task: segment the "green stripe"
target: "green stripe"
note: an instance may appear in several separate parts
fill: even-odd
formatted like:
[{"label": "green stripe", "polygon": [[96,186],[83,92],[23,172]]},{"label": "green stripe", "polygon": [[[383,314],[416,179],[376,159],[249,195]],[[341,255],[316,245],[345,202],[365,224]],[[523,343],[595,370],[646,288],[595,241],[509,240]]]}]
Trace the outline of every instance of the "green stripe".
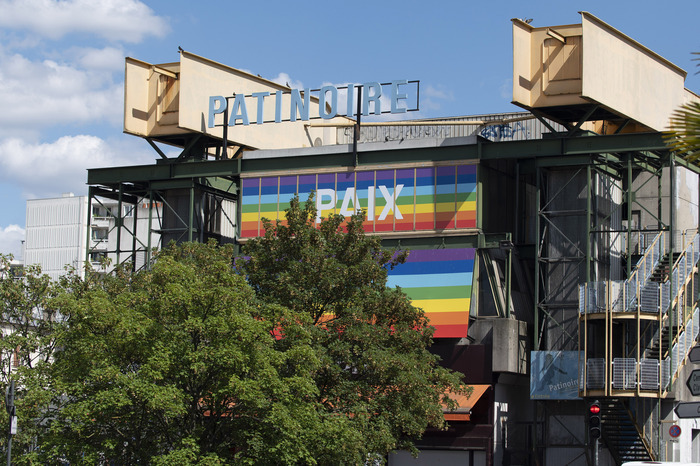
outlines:
[{"label": "green stripe", "polygon": [[437,203],[446,203],[450,202],[454,203],[455,201],[455,195],[454,193],[451,193],[447,194],[441,194],[437,196]]},{"label": "green stripe", "polygon": [[241,207],[242,213],[257,213],[259,212],[259,208],[258,204],[254,204],[250,205],[244,205]]},{"label": "green stripe", "polygon": [[462,299],[471,297],[471,286],[448,286],[444,287],[432,287],[410,288],[401,288],[410,298],[415,300],[432,299]]},{"label": "green stripe", "polygon": [[470,201],[475,202],[477,199],[476,192],[471,192],[473,193],[457,193],[456,198],[457,202],[465,202]]},{"label": "green stripe", "polygon": [[434,202],[434,195],[432,194],[430,195],[420,195],[416,196],[416,204],[418,205],[429,204],[433,204]]}]

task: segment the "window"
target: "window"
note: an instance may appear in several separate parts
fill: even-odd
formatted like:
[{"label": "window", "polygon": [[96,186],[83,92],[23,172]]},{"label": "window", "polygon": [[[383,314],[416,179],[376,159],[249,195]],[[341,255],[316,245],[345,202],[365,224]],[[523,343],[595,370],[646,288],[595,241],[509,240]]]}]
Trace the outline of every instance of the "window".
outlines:
[{"label": "window", "polygon": [[93,252],[91,253],[90,254],[90,261],[94,263],[97,263],[105,259],[106,259],[107,255],[106,252]]},{"label": "window", "polygon": [[92,231],[92,239],[96,241],[104,241],[108,239],[108,229],[104,228],[93,228]]},{"label": "window", "polygon": [[111,210],[111,209],[106,207],[102,205],[93,205],[92,208],[92,214],[93,218],[107,218],[111,216],[112,215]]}]

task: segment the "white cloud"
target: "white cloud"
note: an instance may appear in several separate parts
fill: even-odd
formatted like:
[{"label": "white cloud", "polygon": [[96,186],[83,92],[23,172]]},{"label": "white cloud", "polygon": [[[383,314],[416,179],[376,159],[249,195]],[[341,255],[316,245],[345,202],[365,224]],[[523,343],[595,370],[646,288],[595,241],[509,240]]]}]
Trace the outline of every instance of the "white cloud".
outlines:
[{"label": "white cloud", "polygon": [[109,143],[95,136],[80,135],[63,137],[51,143],[29,143],[19,139],[0,140],[0,181],[12,182],[22,186],[24,198],[49,197],[56,196],[64,192],[73,192],[77,194],[86,194],[87,169],[104,167],[152,163],[155,157],[151,149],[144,146],[142,149],[136,146],[136,141],[125,142],[121,141]]},{"label": "white cloud", "polygon": [[420,106],[422,111],[436,111],[441,109],[444,101],[454,101],[454,96],[452,92],[441,87],[437,88],[431,85],[426,86],[421,88],[421,99]]},{"label": "white cloud", "polygon": [[[0,106],[3,110],[0,114],[0,137],[5,136],[16,135],[16,131],[26,131],[28,127],[36,130],[61,124],[90,123],[105,121],[115,125],[120,123],[123,115],[123,83],[113,84],[111,74],[100,70],[94,71],[81,69],[50,60],[32,61],[18,54],[8,56],[0,55]],[[85,49],[81,59],[95,69],[115,60],[116,49],[107,49],[102,63],[98,63],[97,52]]]},{"label": "white cloud", "polygon": [[304,84],[300,81],[296,81],[292,80],[290,76],[286,73],[281,72],[283,73],[279,73],[277,77],[271,79],[271,81],[281,85],[288,86],[293,89],[304,89]]},{"label": "white cloud", "polygon": [[0,254],[12,254],[15,259],[22,259],[22,243],[25,238],[25,230],[19,226],[15,224],[4,227],[0,226]]},{"label": "white cloud", "polygon": [[113,71],[123,72],[125,64],[125,54],[122,49],[111,47],[106,47],[102,49],[86,48],[75,49],[75,53],[80,64],[86,69]]},{"label": "white cloud", "polygon": [[16,29],[26,29],[37,35],[56,40],[68,34],[79,33],[88,33],[97,35],[107,39],[135,43],[141,42],[146,35],[161,37],[167,33],[169,28],[165,19],[156,15],[147,5],[137,0],[0,0],[0,26]]}]

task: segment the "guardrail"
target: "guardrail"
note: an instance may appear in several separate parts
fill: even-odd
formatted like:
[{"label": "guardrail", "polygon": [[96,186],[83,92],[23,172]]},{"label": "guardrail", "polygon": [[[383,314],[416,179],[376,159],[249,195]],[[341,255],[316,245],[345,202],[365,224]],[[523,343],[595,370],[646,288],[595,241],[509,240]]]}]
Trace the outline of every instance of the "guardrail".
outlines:
[{"label": "guardrail", "polygon": [[[672,267],[668,279],[660,283],[649,279],[667,251],[666,245],[667,235],[663,232],[659,233],[650,244],[628,280],[591,282],[579,286],[579,314],[633,312],[658,315],[662,323],[667,316],[669,327],[678,327],[681,333],[671,335],[671,349],[665,358],[614,358],[611,362],[610,372],[606,376],[606,360],[602,358],[589,358],[581,368],[582,386],[588,389],[605,389],[608,382],[614,390],[648,390],[655,391],[668,388],[677,377],[682,363],[700,333],[700,311],[697,307],[698,295],[684,300],[686,290],[700,258],[700,236],[696,229],[684,233],[679,242],[682,250]],[[660,339],[663,324],[659,324],[656,336],[651,341]]]}]

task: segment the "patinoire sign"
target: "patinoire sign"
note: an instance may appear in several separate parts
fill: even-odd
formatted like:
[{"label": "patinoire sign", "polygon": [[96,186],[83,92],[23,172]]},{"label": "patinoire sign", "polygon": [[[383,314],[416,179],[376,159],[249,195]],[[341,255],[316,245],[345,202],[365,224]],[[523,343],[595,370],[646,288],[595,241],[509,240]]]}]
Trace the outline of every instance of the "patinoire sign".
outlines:
[{"label": "patinoire sign", "polygon": [[[344,86],[327,85],[317,89],[293,89],[289,91],[263,92],[256,92],[249,94],[238,93],[228,97],[219,95],[210,96],[209,100],[207,124],[210,129],[216,127],[215,116],[225,114],[228,118],[228,126],[273,123],[288,121],[294,122],[298,120],[306,121],[319,118],[327,120],[340,116],[352,117],[356,112],[356,98],[361,101],[361,114],[367,116],[371,114],[379,115],[385,113],[399,114],[418,110],[419,88],[419,81],[396,80],[388,83],[370,82],[359,85],[351,84]],[[318,114],[312,116],[310,100],[312,95],[317,96],[319,104],[313,106]],[[264,115],[271,115],[274,110],[274,120],[265,120]],[[408,107],[408,101],[415,101],[415,107]],[[254,113],[255,119],[249,118],[249,113]],[[341,107],[340,100],[344,101]]]}]

